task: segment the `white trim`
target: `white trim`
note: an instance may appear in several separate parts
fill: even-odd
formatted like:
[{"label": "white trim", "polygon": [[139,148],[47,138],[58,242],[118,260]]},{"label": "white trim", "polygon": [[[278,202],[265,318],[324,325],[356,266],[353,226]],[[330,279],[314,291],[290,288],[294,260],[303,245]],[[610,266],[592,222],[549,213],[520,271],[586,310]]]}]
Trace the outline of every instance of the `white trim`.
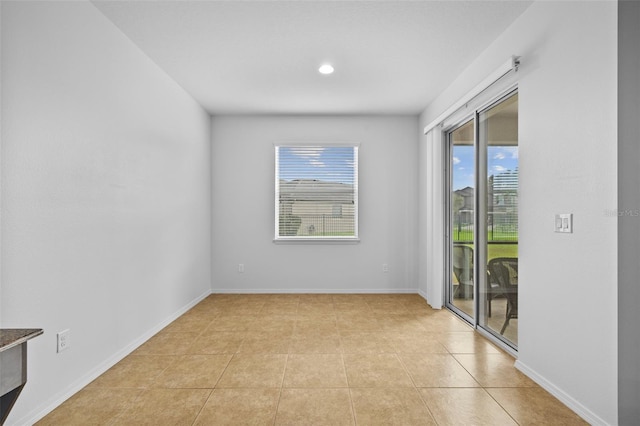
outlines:
[{"label": "white trim", "polygon": [[419,294],[424,297],[416,288],[388,289],[354,289],[350,288],[330,289],[319,289],[297,288],[292,289],[272,288],[241,288],[223,288],[221,289],[213,289],[211,294]]},{"label": "white trim", "polygon": [[[274,234],[273,243],[311,243],[342,244],[357,243],[360,241],[359,236],[359,153],[360,143],[340,141],[341,142],[274,142],[275,167],[274,174]],[[280,148],[332,148],[330,147],[351,148],[353,151],[354,159],[353,176],[354,230],[354,236],[319,236],[315,237],[311,236],[279,236],[280,222],[280,180],[279,176]]]},{"label": "white trim", "polygon": [[515,367],[534,381],[543,388],[590,424],[596,426],[600,425],[605,426],[609,424],[582,404],[532,369],[519,360],[515,361]]},{"label": "white trim", "polygon": [[439,306],[434,304],[430,303],[425,292],[422,290],[418,289],[418,295],[422,297],[430,307],[432,309],[436,310],[440,310],[444,307],[443,306],[441,303]]},{"label": "white trim", "polygon": [[424,129],[424,134],[426,134],[441,123],[459,109],[489,87],[494,83],[507,74],[512,71],[517,71],[519,64],[519,57],[514,55],[499,67],[476,86],[467,93],[467,94],[452,105],[428,125]]},{"label": "white trim", "polygon": [[187,304],[144,333],[125,347],[115,353],[79,379],[75,381],[50,401],[36,408],[22,418],[12,423],[18,425],[32,425],[43,418],[64,402],[119,362],[152,337],[160,331],[210,295],[212,291],[208,290]]},{"label": "white trim", "polygon": [[277,244],[288,244],[292,243],[299,244],[308,244],[306,243],[315,244],[330,244],[334,243],[339,244],[346,244],[351,243],[356,244],[360,242],[360,239],[357,237],[315,237],[279,237],[273,239],[273,242]]}]

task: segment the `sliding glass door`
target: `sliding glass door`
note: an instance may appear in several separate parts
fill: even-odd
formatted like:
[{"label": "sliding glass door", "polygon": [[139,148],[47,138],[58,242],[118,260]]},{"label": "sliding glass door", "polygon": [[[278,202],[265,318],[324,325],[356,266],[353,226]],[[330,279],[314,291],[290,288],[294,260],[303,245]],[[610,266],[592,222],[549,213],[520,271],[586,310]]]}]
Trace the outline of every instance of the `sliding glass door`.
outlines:
[{"label": "sliding glass door", "polygon": [[448,146],[447,215],[448,220],[447,245],[448,257],[446,298],[447,306],[472,323],[494,335],[512,347],[517,348],[518,274],[518,96],[515,91],[477,110],[459,125],[453,126],[445,133]]},{"label": "sliding glass door", "polygon": [[450,183],[449,188],[450,210],[450,234],[451,238],[450,255],[450,287],[448,293],[448,301],[453,308],[470,320],[474,317],[475,308],[474,281],[475,213],[475,160],[476,156],[475,135],[475,120],[471,119],[448,133],[448,137],[450,152]]}]

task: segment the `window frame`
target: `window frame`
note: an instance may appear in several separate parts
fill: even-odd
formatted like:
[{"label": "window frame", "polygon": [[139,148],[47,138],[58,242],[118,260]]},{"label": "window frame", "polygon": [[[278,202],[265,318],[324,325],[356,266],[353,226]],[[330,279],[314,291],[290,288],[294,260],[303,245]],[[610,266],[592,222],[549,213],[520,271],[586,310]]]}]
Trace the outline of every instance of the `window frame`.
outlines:
[{"label": "window frame", "polygon": [[[274,177],[274,243],[321,243],[330,244],[335,243],[342,244],[357,243],[360,241],[359,230],[359,150],[360,144],[352,142],[279,142],[274,144],[274,162],[275,166]],[[280,159],[279,150],[282,148],[304,148],[315,149],[333,147],[352,148],[354,157],[353,173],[354,199],[353,197],[354,213],[354,235],[352,236],[284,236],[279,235],[280,231],[280,186],[279,165]]]}]

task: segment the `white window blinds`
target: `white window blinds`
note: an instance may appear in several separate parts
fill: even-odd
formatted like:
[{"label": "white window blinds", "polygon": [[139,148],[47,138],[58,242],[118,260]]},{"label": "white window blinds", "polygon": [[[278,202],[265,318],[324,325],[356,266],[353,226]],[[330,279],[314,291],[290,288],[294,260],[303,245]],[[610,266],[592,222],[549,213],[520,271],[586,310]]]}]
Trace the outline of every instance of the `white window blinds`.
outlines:
[{"label": "white window blinds", "polygon": [[275,240],[358,240],[358,145],[340,145],[318,144],[316,145],[276,145],[275,150]]}]

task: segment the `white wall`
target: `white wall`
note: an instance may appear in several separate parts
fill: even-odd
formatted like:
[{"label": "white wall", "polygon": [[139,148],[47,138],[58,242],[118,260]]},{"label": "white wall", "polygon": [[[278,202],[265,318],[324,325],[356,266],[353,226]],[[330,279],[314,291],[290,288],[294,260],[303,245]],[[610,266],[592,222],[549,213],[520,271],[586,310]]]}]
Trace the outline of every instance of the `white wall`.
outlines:
[{"label": "white wall", "polygon": [[[138,343],[192,303],[210,292],[210,118],[199,105],[142,53],[88,2],[2,2],[2,239],[2,327],[43,327],[46,333],[29,343],[29,380],[6,424],[24,424],[32,421],[133,348]],[[55,353],[57,331],[71,328],[71,348],[60,354]]]},{"label": "white wall", "polygon": [[[212,118],[213,220],[213,292],[388,292],[417,291],[417,147],[418,117],[368,117],[222,116]],[[359,230],[361,241],[356,244],[296,244],[274,243],[274,142],[348,141],[360,143],[359,156]],[[245,273],[238,273],[238,263],[245,264]],[[382,263],[389,264],[389,273],[382,273]]]},{"label": "white wall", "polygon": [[[616,2],[543,2],[535,3],[476,60],[421,115],[421,125],[426,125],[513,54],[522,55],[522,65],[519,72],[520,240],[519,347],[518,366],[594,424],[617,424],[617,312],[616,217],[606,217],[605,210],[617,207],[616,63],[617,11]],[[574,234],[553,233],[554,213],[574,213]],[[431,158],[423,167],[439,162],[441,158]]]}]

